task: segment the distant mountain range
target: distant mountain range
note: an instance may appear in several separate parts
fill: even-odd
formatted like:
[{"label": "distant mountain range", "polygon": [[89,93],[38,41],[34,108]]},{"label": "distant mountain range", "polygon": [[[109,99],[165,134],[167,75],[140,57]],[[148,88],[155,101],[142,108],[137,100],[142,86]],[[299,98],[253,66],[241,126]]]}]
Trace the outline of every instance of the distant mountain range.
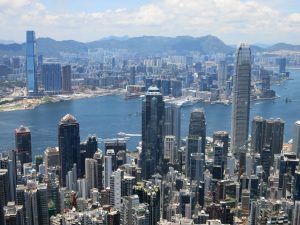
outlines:
[{"label": "distant mountain range", "polygon": [[[87,53],[88,49],[92,50],[97,48],[110,49],[126,49],[138,53],[148,55],[166,52],[175,52],[179,54],[185,53],[191,51],[199,51],[204,54],[223,53],[231,53],[235,51],[235,47],[231,45],[227,45],[221,40],[215,36],[207,35],[208,36],[198,37],[183,36],[173,37],[149,36],[136,37],[130,38],[126,36],[122,37],[115,37],[113,36],[96,41],[84,43],[72,40],[59,41],[49,38],[38,38],[37,40],[38,54],[42,54],[47,57],[59,57],[61,52],[74,53],[80,54],[81,53]],[[279,43],[274,45],[264,47],[261,45],[255,45],[251,46],[253,52],[269,52],[283,50],[289,50],[300,51],[300,45],[294,45],[283,43]],[[6,55],[10,56],[19,55],[25,55],[25,43],[19,44],[13,43],[11,44],[0,44],[0,56]]]}]

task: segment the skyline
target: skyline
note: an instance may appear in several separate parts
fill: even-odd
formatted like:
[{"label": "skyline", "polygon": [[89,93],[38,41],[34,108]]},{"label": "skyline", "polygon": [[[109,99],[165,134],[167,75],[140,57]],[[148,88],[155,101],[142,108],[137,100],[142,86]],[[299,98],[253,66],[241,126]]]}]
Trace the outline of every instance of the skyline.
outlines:
[{"label": "skyline", "polygon": [[91,41],[110,36],[125,36],[134,37],[146,35],[167,36],[171,37],[184,35],[199,36],[210,34],[218,37],[228,44],[232,44],[244,41],[251,43],[265,43],[287,42],[293,44],[299,43],[300,35],[300,15],[296,1],[288,0],[283,3],[279,0],[271,1],[246,1],[230,0],[216,1],[212,0],[206,1],[188,0],[180,1],[176,0],[150,1],[143,0],[141,1],[133,0],[128,3],[117,0],[107,2],[90,0],[84,2],[79,0],[72,1],[66,0],[14,0],[10,1],[2,0],[0,4],[0,28],[4,31],[0,39],[5,40],[13,40],[17,42],[25,42],[24,30],[35,30],[39,37],[49,37],[59,40],[65,40],[72,39],[83,42]]}]

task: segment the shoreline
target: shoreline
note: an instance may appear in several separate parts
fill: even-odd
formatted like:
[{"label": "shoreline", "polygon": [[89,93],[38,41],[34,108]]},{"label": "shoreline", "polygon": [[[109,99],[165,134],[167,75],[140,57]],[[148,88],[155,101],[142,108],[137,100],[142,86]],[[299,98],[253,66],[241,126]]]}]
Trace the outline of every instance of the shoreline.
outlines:
[{"label": "shoreline", "polygon": [[31,98],[27,99],[27,98],[16,100],[16,98],[11,97],[3,98],[4,101],[7,100],[11,102],[7,103],[0,105],[0,113],[3,112],[7,112],[25,110],[32,110],[43,104],[55,103],[59,102],[76,100],[92,98],[108,96],[120,95],[123,93],[121,89],[116,89],[112,90],[106,89],[98,89],[94,91],[90,90],[86,92],[77,92],[70,94],[65,94],[49,96],[44,96],[41,98]]}]

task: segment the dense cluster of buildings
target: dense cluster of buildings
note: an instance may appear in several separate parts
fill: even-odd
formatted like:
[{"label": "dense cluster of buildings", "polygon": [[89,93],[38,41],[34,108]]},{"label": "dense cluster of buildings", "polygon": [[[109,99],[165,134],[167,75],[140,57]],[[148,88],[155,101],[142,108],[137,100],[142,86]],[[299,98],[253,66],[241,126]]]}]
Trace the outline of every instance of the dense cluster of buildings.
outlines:
[{"label": "dense cluster of buildings", "polygon": [[[142,101],[142,136],[141,143],[135,151],[127,151],[126,142],[120,141],[106,142],[102,151],[98,145],[98,138],[91,134],[84,142],[80,136],[80,126],[76,118],[68,113],[58,123],[57,146],[49,146],[42,155],[32,156],[31,133],[28,127],[21,126],[15,130],[15,149],[0,153],[0,209],[0,224],[7,225],[173,225],[191,225],[195,224],[222,225],[230,224],[239,225],[300,225],[300,121],[295,122],[293,142],[292,146],[286,146],[283,139],[285,122],[280,119],[256,117],[250,122],[249,114],[250,110],[251,84],[256,75],[250,48],[247,44],[241,44],[237,49],[232,76],[228,79],[228,68],[225,60],[220,60],[217,65],[218,69],[216,74],[213,66],[206,66],[207,73],[203,76],[201,63],[194,65],[190,57],[172,57],[168,59],[175,64],[192,65],[194,70],[199,70],[199,76],[195,77],[188,72],[184,80],[152,75],[144,78],[143,82],[147,91]],[[229,94],[232,99],[232,133],[225,131],[215,131],[212,139],[207,138],[205,114],[204,109],[194,109],[191,114],[189,124],[181,124],[181,105],[165,100],[165,96],[193,93],[195,81],[201,91],[216,90],[225,95],[229,86],[231,90]],[[42,64],[44,92],[59,93],[63,90],[71,92],[71,65]],[[35,34],[30,30],[27,34],[27,49],[26,64],[28,93],[33,96],[39,93],[38,79],[35,75],[39,69],[36,60]],[[141,78],[138,71],[143,69],[158,72],[164,67],[169,68],[161,58],[145,59],[142,68],[138,66],[130,68],[129,77],[130,85],[136,85]],[[264,91],[270,90],[270,80],[262,69]],[[188,137],[181,138],[181,126],[189,126]],[[279,64],[283,74],[286,61],[282,60]],[[115,58],[111,63],[113,68],[118,67]],[[182,84],[191,90],[182,91]],[[215,81],[212,76],[218,76]]]},{"label": "dense cluster of buildings", "polygon": [[[232,92],[235,63],[235,54],[216,53],[211,55],[205,55],[200,52],[189,52],[184,54],[168,53],[151,56],[121,49],[117,50],[97,49],[90,50],[85,54],[73,54],[62,51],[59,56],[43,56],[38,48],[34,30],[26,32],[26,55],[13,57],[3,56],[0,60],[0,81],[17,81],[26,82],[27,97],[31,97],[47,95],[69,94],[73,91],[80,92],[84,88],[93,89],[97,88],[114,89],[122,89],[126,90],[125,98],[130,98],[144,94],[150,86],[155,85],[163,96],[169,96],[177,98],[194,99],[210,102],[230,103],[232,99]],[[276,98],[276,93],[272,90],[270,85],[287,78],[286,65],[297,65],[298,61],[292,57],[273,54],[263,54],[259,53],[251,55],[252,67],[252,76],[250,99],[263,98]],[[0,89],[0,95],[9,95],[9,90]],[[278,72],[274,72],[270,67],[279,67]]]}]

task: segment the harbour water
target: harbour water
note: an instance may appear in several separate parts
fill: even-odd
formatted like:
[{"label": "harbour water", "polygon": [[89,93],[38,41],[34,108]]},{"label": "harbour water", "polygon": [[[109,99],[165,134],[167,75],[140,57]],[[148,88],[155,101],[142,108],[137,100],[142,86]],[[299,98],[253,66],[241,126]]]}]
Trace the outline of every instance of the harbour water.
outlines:
[{"label": "harbour water", "polygon": [[[75,116],[80,124],[80,128],[81,140],[85,140],[89,134],[94,134],[103,139],[117,138],[119,132],[134,134],[141,134],[141,98],[124,100],[122,96],[106,96],[100,97],[46,104],[40,106],[32,110],[25,110],[0,113],[0,151],[14,148],[14,130],[21,125],[28,126],[32,133],[32,138],[33,154],[42,154],[45,148],[49,146],[57,146],[58,141],[57,136],[58,122],[65,114],[69,113]],[[256,101],[251,103],[251,109],[250,120],[257,115],[267,118],[281,118],[286,121],[285,130],[285,142],[292,138],[292,128],[293,124],[296,120],[300,120],[300,69],[289,69],[292,80],[287,80],[281,85],[272,87],[281,98],[270,100],[266,100]],[[186,136],[188,131],[188,125],[190,113],[193,108],[200,107],[204,108],[207,126],[207,133],[210,137],[214,131],[221,130],[225,130],[230,131],[231,105],[200,103],[191,106],[187,106],[182,109],[182,137]],[[134,150],[140,139],[140,136],[132,135],[127,142],[129,150]],[[286,98],[291,99],[291,102],[285,102]]]}]

